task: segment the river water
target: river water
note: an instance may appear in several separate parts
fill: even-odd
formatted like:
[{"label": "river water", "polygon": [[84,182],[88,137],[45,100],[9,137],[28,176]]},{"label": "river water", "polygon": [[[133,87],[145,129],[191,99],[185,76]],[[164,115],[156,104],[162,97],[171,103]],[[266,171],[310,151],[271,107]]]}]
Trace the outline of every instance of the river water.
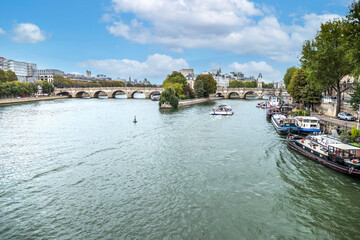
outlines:
[{"label": "river water", "polygon": [[[226,100],[196,105],[177,110],[158,110],[158,102],[136,99],[62,99],[0,108],[0,239],[326,239],[359,239],[360,187],[359,180],[340,174],[308,159],[289,149],[283,136],[279,136],[265,117],[264,110],[256,108],[257,101],[237,100]],[[232,117],[209,116],[210,108],[221,103],[231,104],[235,113]],[[135,125],[132,121],[135,115],[138,121]]]}]

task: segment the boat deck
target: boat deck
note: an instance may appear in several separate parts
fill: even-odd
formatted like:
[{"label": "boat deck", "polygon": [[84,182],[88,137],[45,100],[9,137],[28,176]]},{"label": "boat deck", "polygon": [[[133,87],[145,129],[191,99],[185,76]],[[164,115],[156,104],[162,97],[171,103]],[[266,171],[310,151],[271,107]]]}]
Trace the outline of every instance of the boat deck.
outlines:
[{"label": "boat deck", "polygon": [[[298,145],[303,145],[303,148],[307,148],[306,147],[311,149],[312,153],[315,152],[316,152],[322,155],[328,157],[327,148],[323,147],[323,146],[308,139],[302,140],[303,139],[299,139],[294,141],[297,142]],[[305,142],[302,142],[303,141]]]}]

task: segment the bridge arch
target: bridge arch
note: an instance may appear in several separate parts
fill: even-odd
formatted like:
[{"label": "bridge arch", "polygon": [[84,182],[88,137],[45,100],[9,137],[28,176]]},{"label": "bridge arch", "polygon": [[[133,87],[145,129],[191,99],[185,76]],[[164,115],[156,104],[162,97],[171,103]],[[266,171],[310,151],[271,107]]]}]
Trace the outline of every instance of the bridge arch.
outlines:
[{"label": "bridge arch", "polygon": [[141,90],[137,90],[131,93],[131,98],[135,98],[135,94],[143,94],[141,96],[143,95],[144,97],[137,97],[140,98],[146,98],[145,92]]},{"label": "bridge arch", "polygon": [[77,98],[90,98],[91,95],[87,92],[85,91],[80,91],[76,93],[75,96]]},{"label": "bridge arch", "polygon": [[68,92],[60,92],[55,95],[57,96],[68,96],[70,98],[73,96]]},{"label": "bridge arch", "polygon": [[161,95],[161,91],[156,90],[151,92],[150,92],[149,96],[152,97],[150,96],[157,95]]},{"label": "bridge arch", "polygon": [[117,90],[114,90],[116,91],[112,92],[110,96],[112,97],[110,98],[116,98],[116,95],[125,95],[125,99],[126,97],[126,92],[123,90],[119,90],[121,89]]},{"label": "bridge arch", "polygon": [[247,99],[257,99],[259,98],[259,94],[254,91],[250,90],[252,91],[248,91],[244,93],[244,98]]},{"label": "bridge arch", "polygon": [[231,92],[228,94],[228,98],[238,99],[242,97],[241,96],[239,92]]},{"label": "bridge arch", "polygon": [[108,96],[108,95],[105,91],[99,90],[101,91],[96,91],[93,95],[94,98],[99,98],[99,96],[103,96],[107,98]]}]

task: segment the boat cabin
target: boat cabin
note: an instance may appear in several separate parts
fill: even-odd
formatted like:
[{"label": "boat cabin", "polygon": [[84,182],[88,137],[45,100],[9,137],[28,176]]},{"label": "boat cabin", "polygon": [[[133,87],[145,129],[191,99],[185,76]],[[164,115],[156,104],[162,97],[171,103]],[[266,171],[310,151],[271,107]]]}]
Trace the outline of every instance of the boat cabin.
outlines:
[{"label": "boat cabin", "polygon": [[314,117],[297,117],[296,120],[296,124],[299,128],[312,129],[320,129],[320,120],[318,118]]},{"label": "boat cabin", "polygon": [[360,148],[347,144],[330,144],[328,148],[329,150],[329,154],[340,158],[355,159],[360,159]]}]

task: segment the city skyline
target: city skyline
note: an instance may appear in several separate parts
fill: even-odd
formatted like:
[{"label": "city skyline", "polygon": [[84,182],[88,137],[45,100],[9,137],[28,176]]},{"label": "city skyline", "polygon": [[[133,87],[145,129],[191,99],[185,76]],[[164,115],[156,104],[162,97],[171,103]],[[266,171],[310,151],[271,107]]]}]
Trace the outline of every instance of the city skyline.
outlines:
[{"label": "city skyline", "polygon": [[39,69],[57,69],[67,72],[77,72],[83,74],[89,68],[95,74],[103,73],[113,78],[128,78],[147,79],[154,83],[161,83],[172,71],[191,67],[197,73],[221,67],[224,72],[242,72],[247,76],[263,74],[265,82],[281,81],[287,67],[297,65],[302,43],[305,39],[312,39],[321,22],[346,15],[351,1],[336,0],[332,1],[303,1],[299,3],[284,1],[249,1],[245,0],[207,1],[141,1],[107,0],[86,2],[54,1],[49,2],[41,0],[34,2],[25,2],[15,1],[3,3],[3,13],[0,17],[0,55],[6,58],[37,63]]}]

